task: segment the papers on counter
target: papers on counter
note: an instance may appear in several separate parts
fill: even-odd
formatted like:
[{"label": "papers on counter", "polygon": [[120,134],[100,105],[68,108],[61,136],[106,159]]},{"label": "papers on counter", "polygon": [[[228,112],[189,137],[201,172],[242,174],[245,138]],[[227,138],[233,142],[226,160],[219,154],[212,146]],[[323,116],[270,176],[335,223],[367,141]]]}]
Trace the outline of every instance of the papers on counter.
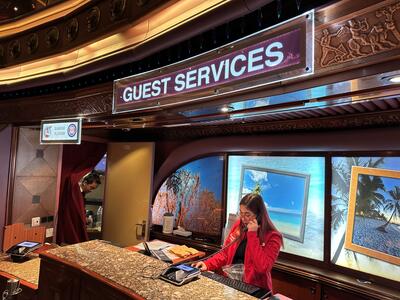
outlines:
[{"label": "papers on counter", "polygon": [[[174,244],[173,244],[158,240],[154,240],[147,242],[148,245],[150,250],[159,250],[164,249],[168,247],[174,246]],[[135,247],[141,250],[145,250],[144,249],[143,243],[138,243],[140,244],[135,245]]]}]

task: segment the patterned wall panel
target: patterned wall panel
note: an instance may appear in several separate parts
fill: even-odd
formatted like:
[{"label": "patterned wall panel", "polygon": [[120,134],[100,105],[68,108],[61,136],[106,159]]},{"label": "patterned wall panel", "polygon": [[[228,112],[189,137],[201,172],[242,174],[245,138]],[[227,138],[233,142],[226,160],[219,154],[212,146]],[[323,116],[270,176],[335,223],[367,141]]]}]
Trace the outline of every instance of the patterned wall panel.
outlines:
[{"label": "patterned wall panel", "polygon": [[[18,146],[16,162],[16,170],[14,184],[12,215],[12,223],[22,222],[20,223],[30,224],[32,217],[47,217],[55,215],[56,199],[57,170],[59,151],[60,147],[52,145],[39,145],[39,130],[25,128],[21,128],[19,132]],[[52,226],[52,222],[50,222],[47,226]]]}]

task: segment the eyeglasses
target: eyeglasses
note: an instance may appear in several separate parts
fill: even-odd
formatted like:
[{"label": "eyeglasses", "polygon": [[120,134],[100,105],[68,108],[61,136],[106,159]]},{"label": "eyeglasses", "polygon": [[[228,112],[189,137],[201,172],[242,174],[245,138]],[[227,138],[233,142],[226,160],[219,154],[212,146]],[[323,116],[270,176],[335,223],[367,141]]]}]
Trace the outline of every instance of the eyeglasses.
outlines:
[{"label": "eyeglasses", "polygon": [[254,215],[253,213],[249,212],[239,212],[240,217],[249,218],[253,217]]}]

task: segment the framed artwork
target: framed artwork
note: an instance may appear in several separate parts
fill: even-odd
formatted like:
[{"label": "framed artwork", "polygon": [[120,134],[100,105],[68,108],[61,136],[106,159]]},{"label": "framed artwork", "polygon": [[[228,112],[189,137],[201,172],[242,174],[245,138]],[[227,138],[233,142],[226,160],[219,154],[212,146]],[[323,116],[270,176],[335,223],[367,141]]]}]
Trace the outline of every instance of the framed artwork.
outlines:
[{"label": "framed artwork", "polygon": [[303,243],[304,238],[307,210],[308,198],[310,175],[273,169],[256,167],[243,165],[241,175],[240,200],[246,193],[257,193],[262,196],[267,208],[268,213],[272,221],[280,232],[287,238],[293,240]]},{"label": "framed artwork", "polygon": [[351,174],[350,190],[348,208],[348,216],[345,240],[345,248],[368,256],[374,258],[394,264],[400,265],[400,171],[353,166]]}]

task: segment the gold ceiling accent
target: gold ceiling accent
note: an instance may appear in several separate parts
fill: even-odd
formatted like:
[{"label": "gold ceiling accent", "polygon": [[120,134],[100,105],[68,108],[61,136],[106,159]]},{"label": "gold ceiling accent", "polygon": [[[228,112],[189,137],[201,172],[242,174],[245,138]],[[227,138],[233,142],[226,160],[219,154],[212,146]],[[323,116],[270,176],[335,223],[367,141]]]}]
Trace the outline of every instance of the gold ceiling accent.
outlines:
[{"label": "gold ceiling accent", "polygon": [[[12,84],[36,78],[52,75],[59,73],[66,73],[84,66],[128,50],[133,50],[137,47],[152,40],[157,37],[182,25],[231,1],[227,0],[183,0],[179,1],[171,1],[154,11],[140,19],[130,27],[120,32],[77,49],[54,56],[41,59],[6,68],[0,70],[0,85]],[[82,5],[88,1],[66,1]]]},{"label": "gold ceiling accent", "polygon": [[32,15],[28,16],[16,21],[7,23],[0,26],[0,38],[4,38],[15,34],[23,32],[30,29],[61,18],[78,9],[86,4],[92,2],[89,0],[69,0],[49,7]]}]

